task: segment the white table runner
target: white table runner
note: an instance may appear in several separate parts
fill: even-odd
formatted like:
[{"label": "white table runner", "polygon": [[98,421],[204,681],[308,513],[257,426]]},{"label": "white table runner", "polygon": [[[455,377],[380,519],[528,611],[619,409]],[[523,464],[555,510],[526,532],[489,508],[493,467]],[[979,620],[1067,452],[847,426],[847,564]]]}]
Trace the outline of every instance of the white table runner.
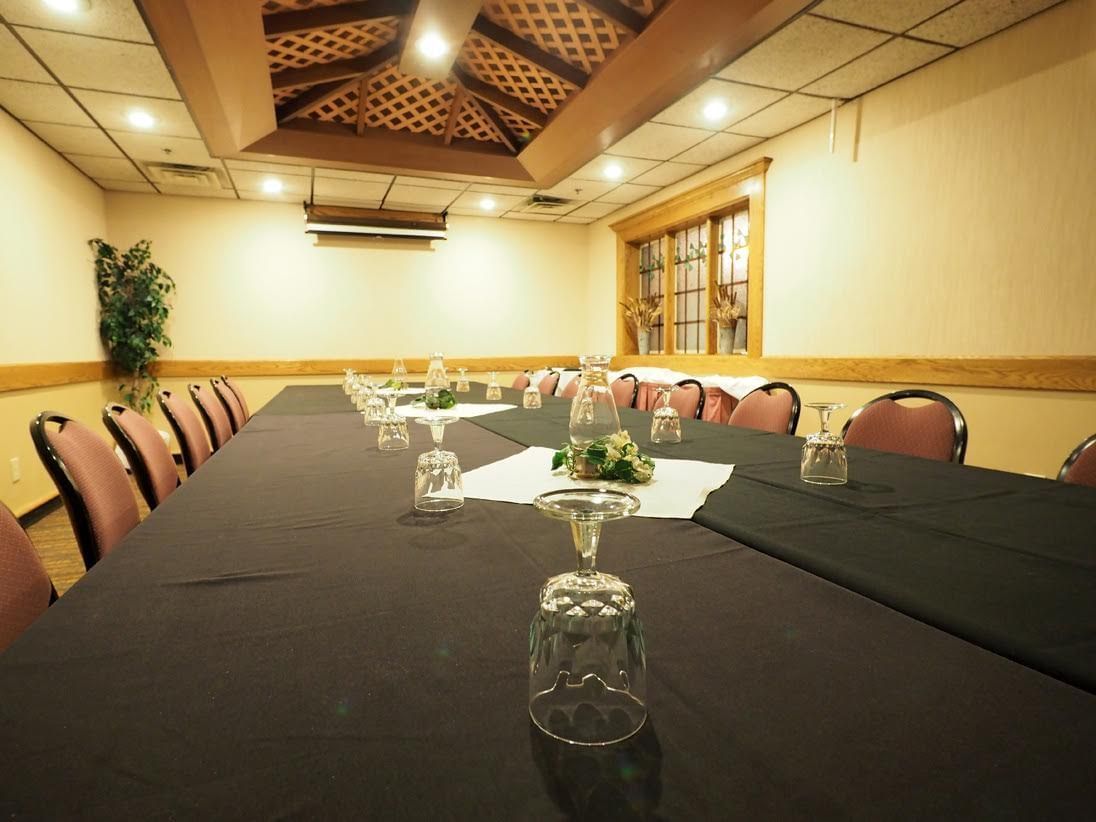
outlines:
[{"label": "white table runner", "polygon": [[467,418],[481,416],[515,408],[517,406],[510,404],[475,404],[459,402],[450,409],[429,409],[423,406],[404,405],[395,407],[396,412],[402,416],[408,418],[439,416],[455,416],[461,418]]}]

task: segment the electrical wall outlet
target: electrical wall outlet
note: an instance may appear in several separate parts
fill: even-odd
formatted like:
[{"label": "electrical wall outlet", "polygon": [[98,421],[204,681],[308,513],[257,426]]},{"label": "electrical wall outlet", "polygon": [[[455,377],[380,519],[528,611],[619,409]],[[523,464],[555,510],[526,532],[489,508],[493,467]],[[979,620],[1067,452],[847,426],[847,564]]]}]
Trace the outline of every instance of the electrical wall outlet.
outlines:
[{"label": "electrical wall outlet", "polygon": [[14,484],[21,480],[21,465],[19,457],[14,457],[10,459],[10,466],[11,480]]}]

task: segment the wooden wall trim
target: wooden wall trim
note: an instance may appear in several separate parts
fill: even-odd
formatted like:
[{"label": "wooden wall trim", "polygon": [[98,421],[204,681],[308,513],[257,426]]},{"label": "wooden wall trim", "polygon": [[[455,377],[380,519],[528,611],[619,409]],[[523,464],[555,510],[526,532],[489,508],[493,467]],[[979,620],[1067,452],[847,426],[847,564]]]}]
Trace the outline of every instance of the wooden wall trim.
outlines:
[{"label": "wooden wall trim", "polygon": [[87,362],[61,362],[0,365],[0,392],[7,392],[105,380],[113,377],[109,363],[101,361],[89,361]]},{"label": "wooden wall trim", "polygon": [[719,374],[733,376],[758,375],[773,379],[933,385],[1096,392],[1096,357],[1076,356],[986,358],[968,357],[946,358],[848,358],[746,357],[739,355],[627,355],[614,358],[614,368],[649,366],[667,368],[697,375]]},{"label": "wooden wall trim", "polygon": [[[348,368],[367,373],[385,373],[391,370],[393,358],[375,358],[371,359],[273,360],[162,360],[155,365],[154,372],[161,378],[228,376],[243,377],[313,376],[336,375]],[[578,367],[578,358],[574,355],[560,355],[493,357],[446,357],[446,368],[452,370],[463,366],[472,371],[517,371],[542,368],[546,366]],[[405,365],[411,373],[426,373],[428,358],[404,359]]]}]

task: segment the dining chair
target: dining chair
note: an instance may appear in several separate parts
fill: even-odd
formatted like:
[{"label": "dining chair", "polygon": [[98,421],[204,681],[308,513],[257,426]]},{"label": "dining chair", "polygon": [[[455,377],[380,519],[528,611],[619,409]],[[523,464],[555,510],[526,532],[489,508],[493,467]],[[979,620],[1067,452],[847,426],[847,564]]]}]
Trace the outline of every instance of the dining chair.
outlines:
[{"label": "dining chair", "polygon": [[735,406],[728,421],[729,425],[782,434],[794,435],[800,414],[800,397],[792,386],[782,382],[771,382],[751,391]]},{"label": "dining chair", "polygon": [[0,502],[0,653],[16,639],[57,599],[57,593],[41,560],[29,537],[13,514],[4,504]]},{"label": "dining chair", "polygon": [[214,393],[227,414],[233,434],[238,433],[245,423],[246,419],[243,408],[234,392],[220,379],[212,378],[210,383]]},{"label": "dining chair", "polygon": [[88,570],[113,549],[139,522],[138,507],[126,472],[112,450],[103,439],[82,423],[56,412],[44,411],[31,420],[30,433],[39,457],[58,490],[66,508],[85,566]]},{"label": "dining chair", "polygon": [[181,397],[168,390],[161,390],[157,395],[158,403],[174,434],[179,445],[187,475],[191,476],[213,454],[202,423],[195,411],[185,403]]},{"label": "dining chair", "polygon": [[512,383],[511,388],[516,390],[523,391],[530,385],[530,378],[528,373],[523,372],[516,377]]},{"label": "dining chair", "polygon": [[104,425],[123,453],[149,509],[153,510],[169,496],[180,484],[178,472],[170,450],[157,429],[139,413],[121,404],[109,403],[104,408],[102,414]]},{"label": "dining chair", "polygon": [[199,384],[188,384],[187,389],[204,423],[214,453],[226,444],[233,434],[232,428],[228,413],[220,400],[214,396],[211,390]]},{"label": "dining chair", "polygon": [[238,401],[243,414],[243,420],[245,424],[252,416],[244,393],[240,384],[228,376],[222,375],[221,380],[233,393]]},{"label": "dining chair", "polygon": [[672,392],[669,401],[670,405],[677,409],[681,418],[699,419],[703,412],[705,397],[705,392],[700,382],[694,379],[688,378],[675,383],[679,390]]},{"label": "dining chair", "polygon": [[[887,394],[872,400],[853,412],[843,429],[842,435],[846,444],[877,450],[961,464],[964,459],[968,435],[966,421],[958,407],[948,398],[935,392],[921,389],[906,389]],[[926,404],[915,406],[900,405],[899,400],[918,399],[929,400]]]},{"label": "dining chair", "polygon": [[560,378],[559,372],[551,371],[544,377],[543,377],[538,385],[538,391],[543,395],[553,395],[558,385]]},{"label": "dining chair", "polygon": [[636,376],[627,372],[617,377],[610,386],[615,402],[618,407],[622,407],[635,408],[639,387],[639,382]]},{"label": "dining chair", "polygon": [[564,399],[572,399],[577,395],[581,380],[581,376],[575,376],[566,384],[560,393],[560,397]]},{"label": "dining chair", "polygon": [[1096,434],[1093,434],[1078,445],[1067,458],[1063,464],[1058,475],[1058,480],[1070,483],[1096,487]]}]

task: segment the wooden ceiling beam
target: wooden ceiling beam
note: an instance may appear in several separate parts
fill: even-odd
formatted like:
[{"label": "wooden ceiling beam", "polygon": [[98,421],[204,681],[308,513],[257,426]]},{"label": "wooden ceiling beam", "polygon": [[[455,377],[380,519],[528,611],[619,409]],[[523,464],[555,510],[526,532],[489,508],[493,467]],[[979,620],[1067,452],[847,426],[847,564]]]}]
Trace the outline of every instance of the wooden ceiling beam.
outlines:
[{"label": "wooden ceiling beam", "polygon": [[264,33],[268,39],[347,25],[354,25],[381,18],[408,15],[412,7],[412,0],[362,0],[340,5],[319,7],[302,10],[285,12],[263,16]]},{"label": "wooden ceiling beam", "polygon": [[276,118],[279,124],[283,123],[299,115],[312,108],[325,102],[354,87],[361,81],[361,77],[355,77],[348,80],[338,80],[314,86],[276,108]]},{"label": "wooden ceiling beam", "polygon": [[646,26],[647,19],[633,9],[618,0],[576,0],[580,5],[584,6],[628,31],[634,35],[640,34]]},{"label": "wooden ceiling beam", "polygon": [[511,131],[509,127],[494,108],[488,103],[481,102],[477,100],[477,103],[496,129],[504,144],[515,154],[518,152],[518,141]]},{"label": "wooden ceiling beam", "polygon": [[458,84],[453,97],[444,133],[444,142],[447,146],[451,143],[456,126],[459,120],[459,116],[467,95],[463,87]]},{"label": "wooden ceiling beam", "polygon": [[473,30],[544,71],[581,89],[586,85],[589,76],[581,69],[525,40],[504,27],[498,25],[482,14],[476,17],[472,26]]},{"label": "wooden ceiling beam", "polygon": [[369,74],[395,61],[399,54],[400,43],[393,41],[366,55],[334,61],[328,63],[296,68],[284,69],[271,75],[271,82],[274,90],[299,86],[310,86],[358,77],[364,74]]},{"label": "wooden ceiling beam", "polygon": [[468,74],[458,67],[454,66],[453,75],[460,84],[472,95],[499,108],[524,119],[542,129],[547,121],[547,116],[543,112]]},{"label": "wooden ceiling beam", "polygon": [[[418,0],[408,26],[403,27],[407,33],[399,64],[400,70],[405,74],[436,80],[446,80],[465,41],[474,21],[482,6],[482,0]],[[429,57],[420,50],[420,41],[427,35],[438,38],[448,48],[441,56]]]}]

